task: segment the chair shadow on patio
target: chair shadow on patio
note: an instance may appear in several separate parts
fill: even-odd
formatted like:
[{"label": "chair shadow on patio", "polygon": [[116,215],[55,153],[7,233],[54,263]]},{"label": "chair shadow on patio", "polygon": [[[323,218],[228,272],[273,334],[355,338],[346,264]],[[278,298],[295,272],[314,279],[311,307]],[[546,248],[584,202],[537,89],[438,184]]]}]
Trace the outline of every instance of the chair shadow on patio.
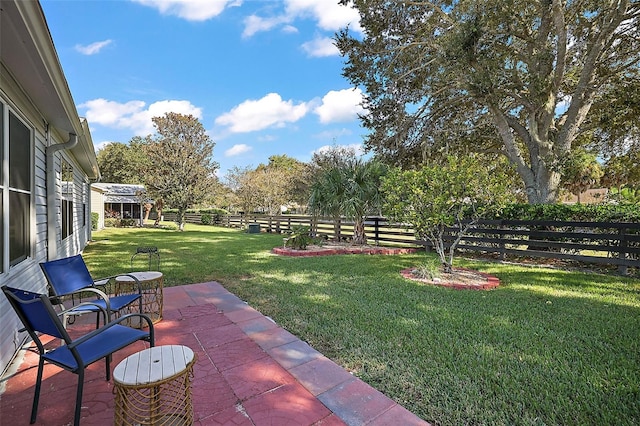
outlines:
[{"label": "chair shadow on patio", "polygon": [[[196,425],[354,425],[415,425],[427,423],[342,368],[214,282],[165,288],[163,320],[155,325],[156,345],[186,345],[197,354],[192,387],[194,415]],[[28,425],[37,367],[37,354],[26,350],[3,379],[4,391],[0,395],[0,425]],[[76,377],[52,365],[46,365],[36,425],[64,425],[72,422]],[[81,425],[104,425],[113,423],[114,407],[113,382],[104,380],[104,366],[97,362],[86,369]],[[127,356],[147,348],[148,344],[137,342],[115,353],[112,362],[112,368]],[[95,327],[91,320],[82,327]],[[75,323],[74,331],[81,325]]]}]

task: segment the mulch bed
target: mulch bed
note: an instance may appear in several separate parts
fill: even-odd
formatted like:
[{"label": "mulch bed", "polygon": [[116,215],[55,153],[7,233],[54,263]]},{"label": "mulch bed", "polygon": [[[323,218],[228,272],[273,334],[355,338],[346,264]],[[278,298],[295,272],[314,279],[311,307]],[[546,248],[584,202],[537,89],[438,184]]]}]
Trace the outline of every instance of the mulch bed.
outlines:
[{"label": "mulch bed", "polygon": [[400,272],[403,277],[410,280],[421,282],[427,284],[459,289],[488,290],[493,289],[499,286],[500,280],[496,277],[489,274],[478,271],[462,268],[454,268],[453,274],[443,274],[437,279],[432,280],[418,277],[413,274],[414,268],[408,268]]}]

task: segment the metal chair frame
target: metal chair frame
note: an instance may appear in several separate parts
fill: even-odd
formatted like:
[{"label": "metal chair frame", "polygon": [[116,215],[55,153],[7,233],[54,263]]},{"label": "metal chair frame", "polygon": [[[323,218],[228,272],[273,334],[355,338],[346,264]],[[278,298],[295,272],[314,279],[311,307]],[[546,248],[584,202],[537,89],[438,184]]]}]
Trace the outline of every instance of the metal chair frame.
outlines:
[{"label": "metal chair frame", "polygon": [[[139,314],[143,312],[142,299],[142,289],[139,281],[136,277],[129,274],[120,274],[95,280],[91,276],[81,255],[73,256],[40,263],[41,268],[48,282],[51,297],[55,296],[55,300],[63,304],[63,308],[66,312],[63,323],[66,327],[69,317],[90,313],[99,314],[98,306],[110,312],[118,313],[137,301]],[[134,293],[116,295],[106,289],[110,282],[120,276],[130,276],[134,282]],[[83,302],[88,292],[98,299],[91,300],[89,304],[77,304],[76,299]],[[70,300],[72,305],[68,310],[64,308],[65,300]],[[96,327],[98,327],[100,315],[96,317]]]},{"label": "metal chair frame", "polygon": [[148,265],[149,263],[148,269],[150,272],[152,264],[152,259],[156,259],[156,271],[159,271],[160,259],[160,255],[157,247],[153,246],[140,246],[142,247],[137,247],[136,251],[131,257],[131,269],[133,270],[134,259],[140,255],[148,255]]},{"label": "metal chair frame", "polygon": [[[155,344],[153,324],[149,317],[138,313],[128,314],[110,322],[110,312],[101,306],[93,304],[105,318],[106,324],[74,340],[70,337],[47,295],[8,287],[6,285],[1,288],[29,335],[36,345],[39,355],[38,369],[30,421],[31,425],[36,422],[44,365],[45,361],[78,375],[78,379],[74,417],[74,425],[79,426],[80,421],[85,367],[103,358],[106,360],[106,381],[110,380],[110,371],[111,354],[139,340],[147,341],[152,348]],[[46,350],[40,338],[39,333],[64,340],[64,344],[52,350]],[[138,316],[148,324],[148,331],[139,330],[120,324],[129,318]],[[83,305],[91,305],[91,302],[84,302]]]}]

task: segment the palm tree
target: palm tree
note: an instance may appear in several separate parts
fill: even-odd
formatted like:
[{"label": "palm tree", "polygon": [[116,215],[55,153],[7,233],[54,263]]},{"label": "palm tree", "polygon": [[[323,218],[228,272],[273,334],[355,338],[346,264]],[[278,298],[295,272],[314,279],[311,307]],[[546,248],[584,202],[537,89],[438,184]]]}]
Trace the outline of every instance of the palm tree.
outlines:
[{"label": "palm tree", "polygon": [[366,161],[355,159],[343,165],[330,168],[323,172],[313,184],[309,204],[310,209],[314,215],[328,215],[332,217],[338,228],[334,234],[339,235],[339,224],[337,220],[342,216],[354,221],[353,244],[366,244],[365,226],[364,221],[366,216],[373,213],[378,213],[381,205],[380,181],[385,172],[385,166],[374,160]]},{"label": "palm tree", "polygon": [[[340,221],[343,211],[341,201],[344,197],[343,170],[337,167],[333,167],[323,171],[312,184],[310,198],[308,204],[311,213],[315,216],[324,215],[332,218],[334,226],[334,237],[336,241],[340,241]],[[316,233],[315,228],[311,232]]]}]

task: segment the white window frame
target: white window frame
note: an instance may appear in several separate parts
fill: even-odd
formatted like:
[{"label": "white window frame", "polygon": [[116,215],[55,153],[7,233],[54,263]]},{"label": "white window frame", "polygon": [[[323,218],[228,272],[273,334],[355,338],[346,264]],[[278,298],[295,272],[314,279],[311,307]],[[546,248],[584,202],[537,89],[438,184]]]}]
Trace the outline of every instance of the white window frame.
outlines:
[{"label": "white window frame", "polygon": [[[34,150],[35,130],[21,115],[17,109],[0,97],[0,113],[3,117],[0,121],[0,131],[3,135],[0,139],[0,158],[3,162],[0,175],[1,207],[0,224],[0,239],[2,243],[2,249],[0,253],[0,277],[9,273],[13,269],[18,267],[33,257],[34,243],[34,174]],[[9,136],[11,115],[29,132],[29,148],[27,165],[21,163],[20,167],[28,167],[28,189],[11,188],[9,180],[10,174],[10,143]],[[20,193],[28,195],[28,211],[26,215],[26,252],[24,257],[12,263],[10,252],[11,246],[10,236],[11,230],[10,194]]]},{"label": "white window frame", "polygon": [[61,241],[73,236],[74,232],[74,220],[75,214],[74,210],[75,206],[75,172],[72,163],[63,157],[61,160],[61,198]]}]

